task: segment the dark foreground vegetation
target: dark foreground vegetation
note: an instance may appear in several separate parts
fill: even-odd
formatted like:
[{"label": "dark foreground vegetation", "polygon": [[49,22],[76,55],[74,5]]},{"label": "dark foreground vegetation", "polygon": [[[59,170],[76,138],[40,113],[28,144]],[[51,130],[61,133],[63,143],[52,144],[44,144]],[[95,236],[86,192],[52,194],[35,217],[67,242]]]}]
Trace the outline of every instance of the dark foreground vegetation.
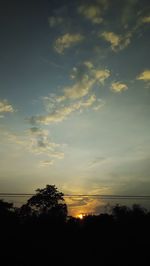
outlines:
[{"label": "dark foreground vegetation", "polygon": [[138,265],[150,265],[150,213],[136,204],[131,208],[117,205],[112,208],[112,214],[101,214],[97,216],[85,216],[82,220],[67,216],[67,207],[63,198],[63,194],[59,192],[55,186],[46,185],[46,188],[37,190],[35,195],[29,199],[27,203],[20,208],[14,208],[12,204],[0,200],[0,241],[1,245],[0,252],[0,264],[4,266],[24,266],[39,265],[43,266],[56,265],[113,265],[117,266]]}]

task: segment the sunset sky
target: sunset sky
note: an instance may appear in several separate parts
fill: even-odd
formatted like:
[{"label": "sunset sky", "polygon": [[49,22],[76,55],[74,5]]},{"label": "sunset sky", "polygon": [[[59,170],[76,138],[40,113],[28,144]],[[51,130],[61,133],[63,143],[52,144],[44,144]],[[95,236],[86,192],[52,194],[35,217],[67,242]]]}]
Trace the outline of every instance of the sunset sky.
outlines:
[{"label": "sunset sky", "polygon": [[[41,0],[20,1],[2,0],[0,11],[0,103],[0,192],[20,192],[32,193],[36,188],[45,186],[47,184],[55,184],[63,193],[76,194],[111,194],[146,195],[150,194],[150,53],[150,5],[149,0],[97,0],[93,1]],[[89,208],[96,202],[85,200],[85,205],[89,204]],[[76,203],[81,203],[79,198]]]}]

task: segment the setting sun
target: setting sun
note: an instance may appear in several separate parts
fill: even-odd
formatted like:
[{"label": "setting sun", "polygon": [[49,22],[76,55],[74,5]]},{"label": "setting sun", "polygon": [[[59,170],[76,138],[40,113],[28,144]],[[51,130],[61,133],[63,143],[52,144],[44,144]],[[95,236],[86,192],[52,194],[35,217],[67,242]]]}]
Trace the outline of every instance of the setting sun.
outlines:
[{"label": "setting sun", "polygon": [[79,214],[78,213],[77,218],[82,219],[83,219],[84,215],[83,217],[83,214]]}]

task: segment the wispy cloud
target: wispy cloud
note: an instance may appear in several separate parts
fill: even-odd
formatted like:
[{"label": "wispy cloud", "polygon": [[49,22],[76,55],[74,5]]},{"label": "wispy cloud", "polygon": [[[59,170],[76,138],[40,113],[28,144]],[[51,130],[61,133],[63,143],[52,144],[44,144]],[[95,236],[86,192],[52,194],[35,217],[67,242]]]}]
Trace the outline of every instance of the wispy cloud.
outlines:
[{"label": "wispy cloud", "polygon": [[94,76],[95,80],[96,81],[100,81],[98,82],[104,83],[104,82],[110,75],[110,71],[107,69],[96,69],[94,70],[93,71]]},{"label": "wispy cloud", "polygon": [[15,110],[13,106],[6,100],[4,99],[5,100],[0,100],[0,113],[11,113],[15,112]]},{"label": "wispy cloud", "polygon": [[135,0],[133,1],[123,1],[121,4],[121,9],[123,10],[120,10],[121,16],[121,21],[124,27],[124,28],[128,28],[133,23],[137,18],[137,13],[139,12],[136,12],[137,8],[137,2],[139,1]]},{"label": "wispy cloud", "polygon": [[130,44],[130,41],[132,33],[130,32],[128,32],[125,36],[119,35],[113,32],[106,32],[106,31],[101,34],[99,34],[99,37],[101,37],[105,40],[111,44],[111,49],[116,52],[125,48]]},{"label": "wispy cloud", "polygon": [[64,120],[74,112],[78,110],[82,110],[82,108],[87,108],[93,105],[93,104],[96,100],[96,99],[95,95],[91,95],[90,97],[83,101],[79,101],[72,104],[67,105],[63,106],[57,107],[58,108],[51,113],[46,115],[40,116],[35,116],[30,118],[29,120],[31,124],[42,123],[40,124],[48,125],[48,124],[60,122]]},{"label": "wispy cloud", "polygon": [[84,75],[81,80],[73,85],[74,86],[66,87],[64,90],[64,99],[68,98],[69,99],[75,99],[82,98],[82,97],[87,95],[91,89],[95,81],[94,79],[91,79],[87,76],[89,75]]},{"label": "wispy cloud", "polygon": [[66,199],[69,212],[72,216],[76,217],[80,214],[86,215],[87,214],[96,214],[101,212],[104,207],[106,203],[102,200],[96,199],[97,198],[93,198],[86,196],[88,197],[78,197],[80,198],[71,197]]},{"label": "wispy cloud", "polygon": [[56,26],[62,24],[64,20],[64,18],[59,16],[52,16],[48,18],[48,21],[49,25],[51,28]]},{"label": "wispy cloud", "polygon": [[38,154],[44,153],[50,156],[53,156],[53,153],[55,153],[57,148],[61,146],[60,145],[54,142],[51,142],[49,138],[49,131],[47,130],[41,129],[37,127],[33,127],[29,129],[27,133],[29,137],[30,141],[30,147],[31,151],[32,151]]},{"label": "wispy cloud", "polygon": [[93,105],[93,110],[96,111],[100,110],[105,104],[105,100],[104,102],[102,99],[97,99],[97,103],[94,107]]},{"label": "wispy cloud", "polygon": [[83,17],[88,20],[93,24],[99,24],[103,22],[103,17],[104,11],[108,8],[109,2],[109,0],[98,0],[96,1],[92,1],[89,3],[88,1],[84,1],[86,2],[82,4],[78,7],[78,13]]},{"label": "wispy cloud", "polygon": [[146,81],[150,81],[150,70],[146,70],[144,71],[140,74],[137,76],[137,80],[142,80],[148,82]]},{"label": "wispy cloud", "polygon": [[100,24],[103,20],[102,15],[102,11],[99,5],[97,4],[91,4],[87,5],[81,5],[78,9],[79,14],[80,14],[84,17],[89,20],[94,24]]},{"label": "wispy cloud", "polygon": [[76,99],[81,98],[85,96],[90,92],[94,85],[98,82],[103,83],[110,75],[110,71],[107,69],[102,69],[94,68],[93,64],[90,62],[85,62],[84,65],[87,69],[85,69],[79,68],[79,74],[77,68],[76,70],[77,74],[73,77],[77,79],[77,82],[73,85],[64,89],[64,94],[62,98],[62,100],[67,98],[70,99]]},{"label": "wispy cloud", "polygon": [[113,82],[111,85],[111,90],[117,93],[124,91],[128,89],[128,86],[126,84],[119,82]]},{"label": "wispy cloud", "polygon": [[14,145],[15,148],[23,149],[21,150],[32,153],[37,156],[41,156],[41,155],[46,159],[43,161],[55,162],[55,160],[64,158],[64,154],[62,150],[63,145],[56,143],[52,141],[51,140],[49,136],[49,131],[47,130],[36,127],[31,127],[31,128],[21,134],[17,134],[7,130],[2,130],[1,133],[1,139],[3,140],[3,144],[7,143],[8,146],[9,144]]},{"label": "wispy cloud", "polygon": [[79,33],[73,34],[67,33],[63,35],[56,39],[55,43],[54,44],[54,48],[59,54],[63,54],[65,50],[66,49],[67,49],[76,44],[82,41],[84,37],[80,34]]},{"label": "wispy cloud", "polygon": [[150,16],[146,16],[142,18],[141,21],[143,23],[150,23]]},{"label": "wispy cloud", "polygon": [[103,84],[106,79],[110,76],[110,71],[107,69],[103,69],[95,68],[91,62],[87,61],[77,68],[73,68],[73,78],[75,81],[73,85],[63,88],[63,95],[58,95],[52,94],[43,98],[45,104],[46,110],[49,113],[44,115],[33,116],[29,118],[29,122],[34,125],[34,124],[38,123],[46,125],[63,121],[76,111],[82,111],[83,109],[90,108],[96,111],[102,106],[101,99],[97,99],[96,95],[92,91],[95,85],[99,83]]},{"label": "wispy cloud", "polygon": [[100,156],[101,157],[96,157],[95,159],[90,162],[89,163],[89,168],[95,167],[96,166],[100,164],[106,160],[107,158]]},{"label": "wispy cloud", "polygon": [[50,166],[54,164],[54,160],[42,160],[44,161],[40,161],[40,166],[45,167],[46,166]]}]

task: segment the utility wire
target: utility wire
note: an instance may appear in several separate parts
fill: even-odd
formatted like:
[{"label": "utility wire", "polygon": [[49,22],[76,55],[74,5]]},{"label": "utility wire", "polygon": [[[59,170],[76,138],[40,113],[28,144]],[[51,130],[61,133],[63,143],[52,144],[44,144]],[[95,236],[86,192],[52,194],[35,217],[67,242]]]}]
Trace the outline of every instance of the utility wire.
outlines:
[{"label": "utility wire", "polygon": [[[150,200],[150,195],[113,195],[97,194],[64,194],[64,198],[75,197],[95,197],[105,199],[143,199]],[[36,194],[26,193],[0,193],[0,197],[27,197],[35,195]]]}]

